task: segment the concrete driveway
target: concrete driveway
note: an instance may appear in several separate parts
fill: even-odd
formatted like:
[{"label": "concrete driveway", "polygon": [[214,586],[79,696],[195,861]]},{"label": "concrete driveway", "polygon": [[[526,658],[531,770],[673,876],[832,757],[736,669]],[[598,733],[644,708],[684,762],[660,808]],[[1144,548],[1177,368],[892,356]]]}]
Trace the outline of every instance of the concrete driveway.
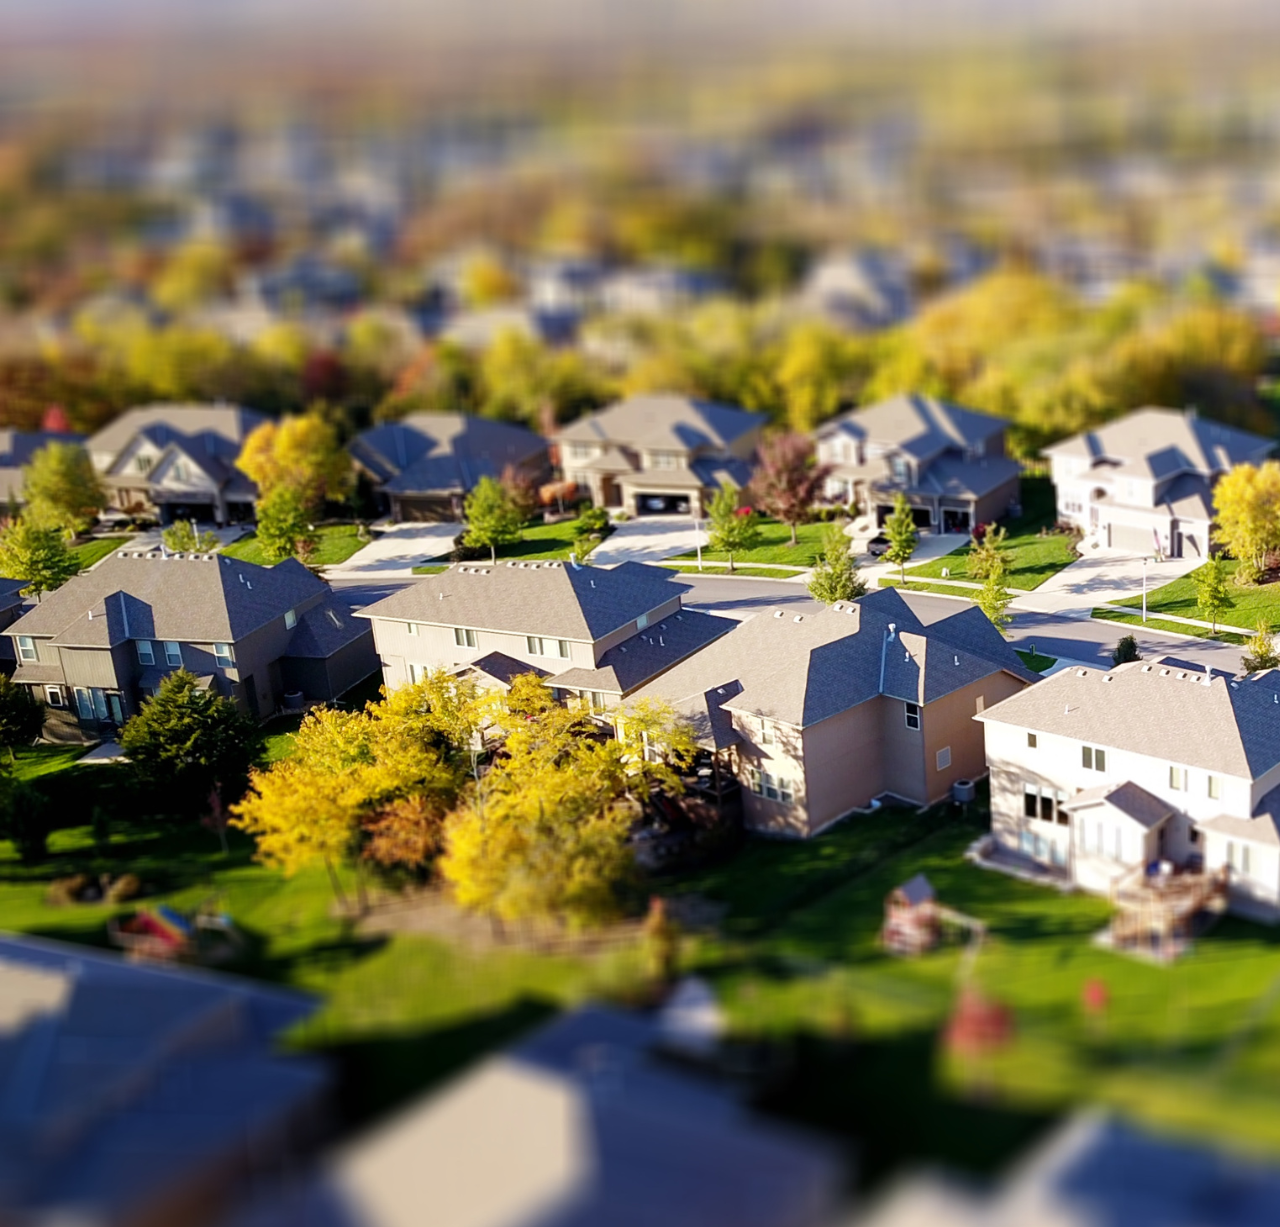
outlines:
[{"label": "concrete driveway", "polygon": [[[1031,592],[1018,596],[1014,607],[1021,610],[1048,613],[1086,613],[1099,604],[1140,596],[1143,588],[1143,557],[1109,551],[1099,551],[1064,568]],[[1146,564],[1147,586],[1150,592],[1196,569],[1204,560],[1197,558],[1150,561]]]},{"label": "concrete driveway", "polygon": [[605,566],[630,561],[653,563],[696,548],[699,538],[706,544],[705,530],[699,531],[690,516],[643,516],[615,525],[615,531],[591,555],[593,564]]},{"label": "concrete driveway", "polygon": [[331,578],[367,578],[374,579],[412,576],[413,567],[448,553],[462,526],[456,523],[400,523],[385,527],[374,539],[345,562],[326,568],[325,575]]}]

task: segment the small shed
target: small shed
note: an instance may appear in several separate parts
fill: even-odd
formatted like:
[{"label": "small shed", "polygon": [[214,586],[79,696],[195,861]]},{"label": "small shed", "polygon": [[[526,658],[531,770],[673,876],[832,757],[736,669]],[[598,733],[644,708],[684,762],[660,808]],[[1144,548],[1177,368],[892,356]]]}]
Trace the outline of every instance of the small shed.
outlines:
[{"label": "small shed", "polygon": [[904,954],[920,953],[933,948],[939,940],[940,920],[935,892],[927,877],[921,873],[894,889],[886,898],[885,917],[881,935],[883,945],[893,953]]}]

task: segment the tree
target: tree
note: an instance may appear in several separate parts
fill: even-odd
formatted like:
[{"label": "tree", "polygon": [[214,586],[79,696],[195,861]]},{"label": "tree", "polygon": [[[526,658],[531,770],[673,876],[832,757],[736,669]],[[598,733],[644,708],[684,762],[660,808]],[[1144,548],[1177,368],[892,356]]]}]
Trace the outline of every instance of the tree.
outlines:
[{"label": "tree", "polygon": [[178,519],[162,531],[162,537],[165,547],[176,553],[206,553],[215,552],[219,547],[219,540],[216,534],[209,530],[197,531],[195,521]]},{"label": "tree", "polygon": [[1141,658],[1136,638],[1132,633],[1124,636],[1119,640],[1115,649],[1112,654],[1112,661],[1114,666],[1140,660]]},{"label": "tree", "polygon": [[755,548],[759,541],[759,516],[752,508],[739,506],[739,496],[736,490],[728,486],[722,486],[715,494],[708,509],[709,519],[709,539],[711,549],[727,553],[730,573],[734,572],[734,555]]},{"label": "tree", "polygon": [[975,598],[978,605],[997,629],[1004,635],[1012,619],[1007,610],[1013,596],[1004,585],[1002,575],[992,575],[986,581]]},{"label": "tree", "polygon": [[231,254],[224,246],[202,239],[192,241],[174,250],[152,287],[152,296],[158,304],[167,310],[177,311],[198,305],[211,297],[225,286],[231,270]]},{"label": "tree", "polygon": [[1247,673],[1261,671],[1280,667],[1280,655],[1277,651],[1270,625],[1264,620],[1260,620],[1257,625],[1256,633],[1247,642],[1241,657],[1241,667]]},{"label": "tree", "polygon": [[258,502],[257,540],[267,561],[273,564],[290,557],[308,555],[314,548],[316,540],[307,509],[299,492],[289,487],[280,487]]},{"label": "tree", "polygon": [[828,525],[823,532],[823,554],[814,569],[808,586],[812,597],[827,604],[842,601],[850,601],[866,593],[866,582],[859,573],[850,550],[850,542],[845,531],[847,521],[841,520]]},{"label": "tree", "polygon": [[1280,462],[1266,461],[1260,466],[1244,464],[1235,466],[1220,479],[1214,489],[1214,500],[1216,524],[1215,539],[1239,562],[1235,579],[1242,584],[1256,581],[1264,571],[1269,556],[1280,549]]},{"label": "tree", "polygon": [[509,464],[504,467],[499,480],[524,523],[531,518],[539,506],[538,487],[525,471],[514,465]]},{"label": "tree", "polygon": [[1218,621],[1223,612],[1235,606],[1228,589],[1225,567],[1220,555],[1215,557],[1195,571],[1193,577],[1197,594],[1197,610],[1204,617],[1210,620],[1215,634]]},{"label": "tree", "polygon": [[1008,556],[1004,550],[1008,531],[1004,527],[992,524],[988,526],[985,531],[972,537],[967,563],[968,573],[975,580],[984,581],[994,575],[1003,578],[1008,572]]},{"label": "tree", "polygon": [[464,302],[471,307],[486,307],[514,298],[518,292],[519,286],[514,276],[496,254],[481,250],[469,258],[459,274],[459,289]]},{"label": "tree", "polygon": [[283,488],[295,492],[308,510],[316,509],[326,500],[337,501],[345,497],[352,480],[351,461],[339,442],[336,430],[314,406],[308,413],[284,418],[279,422],[268,421],[255,428],[246,439],[236,464],[256,484],[263,499]]},{"label": "tree", "polygon": [[23,516],[0,532],[0,573],[9,578],[27,580],[23,595],[39,595],[56,589],[79,572],[79,562],[67,545],[62,532],[56,528],[38,527],[29,523]]},{"label": "tree", "polygon": [[918,538],[918,533],[910,507],[904,494],[900,492],[896,495],[893,512],[885,522],[885,532],[889,540],[889,547],[884,556],[886,560],[900,566],[901,579],[905,582],[905,566],[915,552]]},{"label": "tree", "polygon": [[805,321],[792,328],[782,343],[776,369],[776,377],[785,402],[788,423],[795,432],[808,433],[836,412],[840,405],[849,368],[846,338],[834,328],[820,322]]},{"label": "tree", "polygon": [[815,464],[813,443],[805,436],[797,433],[779,433],[766,438],[760,445],[756,470],[750,484],[750,497],[768,513],[790,527],[792,545],[797,544],[797,525],[806,520],[832,469],[830,465]]},{"label": "tree", "polygon": [[44,704],[37,698],[31,687],[15,683],[8,677],[0,674],[0,744],[8,748],[12,764],[14,746],[28,746],[41,734],[45,712]]},{"label": "tree", "polygon": [[516,502],[508,491],[496,479],[486,476],[481,478],[464,501],[464,515],[467,525],[464,541],[468,546],[491,548],[491,561],[496,561],[496,545],[513,543],[520,540],[524,519]]},{"label": "tree", "polygon": [[163,679],[157,690],[123,726],[119,741],[138,778],[183,813],[202,810],[215,789],[223,799],[238,798],[244,792],[250,768],[261,750],[260,730],[255,720],[213,689],[202,689],[195,675],[181,668]]},{"label": "tree", "polygon": [[27,504],[26,517],[36,526],[57,528],[72,536],[87,529],[94,521],[105,500],[103,490],[86,451],[77,445],[54,441],[37,450],[23,470],[23,493]]}]

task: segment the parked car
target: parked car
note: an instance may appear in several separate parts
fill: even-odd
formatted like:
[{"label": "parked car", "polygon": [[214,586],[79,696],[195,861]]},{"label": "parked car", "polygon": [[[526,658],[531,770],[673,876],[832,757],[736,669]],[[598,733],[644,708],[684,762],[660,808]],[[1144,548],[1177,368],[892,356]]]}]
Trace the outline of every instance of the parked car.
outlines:
[{"label": "parked car", "polygon": [[880,557],[887,553],[890,547],[890,542],[887,536],[883,535],[878,535],[870,540],[868,544],[868,552],[873,557]]}]

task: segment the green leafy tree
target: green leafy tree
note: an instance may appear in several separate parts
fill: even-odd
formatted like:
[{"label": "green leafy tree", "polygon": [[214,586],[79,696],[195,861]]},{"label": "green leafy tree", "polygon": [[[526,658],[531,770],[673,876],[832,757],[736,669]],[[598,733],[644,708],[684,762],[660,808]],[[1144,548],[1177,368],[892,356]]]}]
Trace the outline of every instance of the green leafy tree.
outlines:
[{"label": "green leafy tree", "polygon": [[45,592],[53,591],[79,572],[79,562],[67,545],[62,532],[58,528],[40,527],[31,524],[23,517],[0,532],[0,573],[8,578],[26,580],[22,593],[39,597]]},{"label": "green leafy tree", "polygon": [[464,501],[464,511],[467,527],[464,539],[465,544],[472,547],[489,547],[492,561],[496,561],[497,545],[513,543],[520,540],[524,519],[515,500],[499,481],[487,476],[482,477]]},{"label": "green leafy tree", "polygon": [[985,581],[993,575],[1004,577],[1008,571],[1008,556],[1004,548],[1007,537],[1007,530],[1000,525],[990,525],[980,537],[976,536],[972,539],[967,562],[968,573],[974,580]]},{"label": "green leafy tree", "polygon": [[36,452],[24,468],[23,489],[27,505],[26,517],[39,527],[55,527],[71,535],[84,531],[93,523],[105,500],[101,484],[84,449],[71,443],[51,442]]},{"label": "green leafy tree", "polygon": [[180,519],[175,521],[163,531],[162,538],[166,547],[176,553],[207,553],[216,551],[219,546],[219,540],[216,534],[210,530],[197,531],[195,521]]},{"label": "green leafy tree", "polygon": [[0,674],[0,744],[8,748],[12,763],[14,746],[29,746],[41,733],[45,712],[44,704],[37,698],[30,687],[16,683],[6,676]]},{"label": "green leafy tree", "polygon": [[896,495],[893,513],[887,518],[884,526],[889,542],[889,547],[884,556],[887,561],[899,565],[901,578],[905,583],[905,566],[915,552],[918,539],[918,532],[907,500],[904,494],[900,492]]},{"label": "green leafy tree", "polygon": [[976,602],[983,612],[1002,634],[1006,633],[1007,628],[1012,619],[1007,609],[1012,599],[1012,595],[1005,586],[1002,576],[992,574],[977,593]]},{"label": "green leafy tree", "polygon": [[1230,595],[1225,567],[1221,557],[1215,557],[1195,572],[1193,577],[1197,595],[1197,611],[1205,618],[1211,621],[1212,629],[1216,633],[1218,620],[1225,611],[1235,606]]},{"label": "green leafy tree", "polygon": [[1280,667],[1280,653],[1277,652],[1271,627],[1265,620],[1260,620],[1255,633],[1247,642],[1241,657],[1241,667],[1246,672],[1256,672]]},{"label": "green leafy tree", "polygon": [[709,517],[709,537],[711,549],[727,553],[730,573],[734,572],[734,556],[756,547],[760,537],[758,514],[752,508],[739,506],[739,495],[735,489],[724,485],[714,496],[708,509]]},{"label": "green leafy tree", "polygon": [[1141,659],[1136,637],[1132,634],[1123,636],[1119,641],[1112,655],[1113,666],[1136,661]]},{"label": "green leafy tree", "polygon": [[865,594],[867,585],[859,572],[850,551],[850,542],[845,532],[846,522],[842,520],[829,524],[823,531],[823,554],[813,570],[808,587],[812,597],[827,604],[842,601],[849,601]]},{"label": "green leafy tree", "polygon": [[261,742],[258,724],[231,700],[210,689],[202,689],[193,673],[181,668],[165,678],[157,690],[123,726],[119,741],[138,779],[180,813],[194,814],[207,808],[209,797],[216,792],[225,800],[237,800],[245,790],[250,769],[260,753]]},{"label": "green leafy tree", "polygon": [[314,548],[316,540],[303,495],[297,490],[287,485],[276,488],[258,503],[257,539],[267,561],[273,564],[290,557],[307,556]]}]

